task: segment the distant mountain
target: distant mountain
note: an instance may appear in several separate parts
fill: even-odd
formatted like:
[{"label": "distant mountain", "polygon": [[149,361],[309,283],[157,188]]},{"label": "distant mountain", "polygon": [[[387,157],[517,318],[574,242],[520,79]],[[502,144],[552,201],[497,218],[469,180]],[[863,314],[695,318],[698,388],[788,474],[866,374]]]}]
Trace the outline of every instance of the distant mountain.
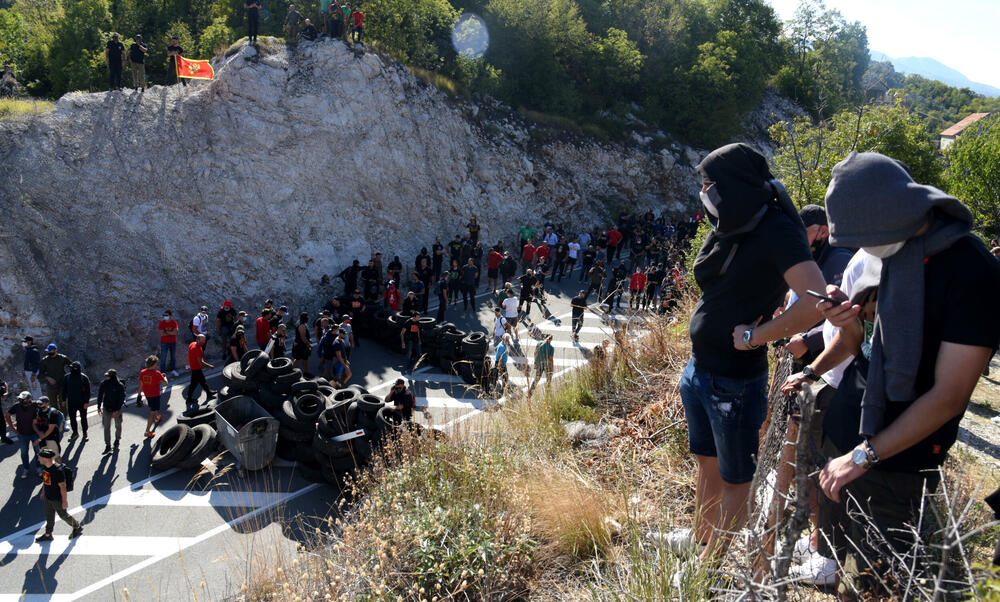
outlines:
[{"label": "distant mountain", "polygon": [[986,84],[974,82],[960,72],[943,64],[936,60],[928,57],[913,57],[893,58],[878,51],[870,51],[871,61],[888,61],[892,63],[895,70],[903,73],[919,75],[926,78],[936,80],[954,87],[968,88],[980,94],[992,97],[1000,96],[1000,89]]}]

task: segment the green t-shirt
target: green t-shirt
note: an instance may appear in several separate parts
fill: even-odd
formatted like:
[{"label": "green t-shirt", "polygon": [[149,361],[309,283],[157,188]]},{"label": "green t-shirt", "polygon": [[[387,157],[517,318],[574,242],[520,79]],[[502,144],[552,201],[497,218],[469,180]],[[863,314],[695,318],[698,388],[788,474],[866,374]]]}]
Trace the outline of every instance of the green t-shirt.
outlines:
[{"label": "green t-shirt", "polygon": [[535,362],[538,369],[548,370],[550,366],[550,362],[554,356],[554,350],[550,342],[544,342],[537,347],[535,355]]},{"label": "green t-shirt", "polygon": [[535,232],[533,228],[528,226],[520,228],[520,240],[529,240],[533,238]]},{"label": "green t-shirt", "polygon": [[344,18],[345,23],[350,23],[351,11],[346,5],[342,5],[341,8]]}]

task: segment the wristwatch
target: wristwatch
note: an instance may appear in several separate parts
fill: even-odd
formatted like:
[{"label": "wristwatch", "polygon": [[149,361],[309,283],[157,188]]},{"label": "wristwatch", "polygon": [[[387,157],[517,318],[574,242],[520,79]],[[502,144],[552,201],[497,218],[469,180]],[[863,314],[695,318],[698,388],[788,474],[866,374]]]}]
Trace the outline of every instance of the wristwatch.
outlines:
[{"label": "wristwatch", "polygon": [[751,350],[756,349],[759,347],[754,345],[751,343],[753,328],[747,328],[744,332],[742,336],[742,341],[746,348]]},{"label": "wristwatch", "polygon": [[862,444],[855,448],[852,454],[851,459],[853,464],[867,470],[879,462],[880,460],[870,443],[869,439],[865,439]]},{"label": "wristwatch", "polygon": [[820,376],[814,372],[810,365],[805,365],[801,372],[806,378],[812,382],[816,382],[820,380]]}]

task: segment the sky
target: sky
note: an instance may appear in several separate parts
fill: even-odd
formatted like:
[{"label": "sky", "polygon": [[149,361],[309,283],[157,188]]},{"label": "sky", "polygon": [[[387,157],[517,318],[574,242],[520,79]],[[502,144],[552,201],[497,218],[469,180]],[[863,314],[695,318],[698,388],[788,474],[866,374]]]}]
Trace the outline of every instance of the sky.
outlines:
[{"label": "sky", "polygon": [[[826,0],[826,7],[839,11],[849,21],[859,21],[867,27],[869,48],[897,58],[914,56],[933,58],[944,64],[961,72],[974,81],[1000,87],[1000,36],[997,31],[1000,20],[1000,1],[991,0]],[[791,19],[799,0],[769,0],[783,21]]]}]

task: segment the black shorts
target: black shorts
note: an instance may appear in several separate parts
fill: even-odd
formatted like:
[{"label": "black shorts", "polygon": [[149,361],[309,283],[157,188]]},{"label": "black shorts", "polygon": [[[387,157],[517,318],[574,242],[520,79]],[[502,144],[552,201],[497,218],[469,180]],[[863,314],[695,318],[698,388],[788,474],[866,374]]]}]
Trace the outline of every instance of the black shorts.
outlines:
[{"label": "black shorts", "polygon": [[298,360],[308,360],[310,356],[311,352],[309,347],[304,345],[299,346],[293,346],[292,353],[293,359]]},{"label": "black shorts", "polygon": [[161,396],[157,396],[153,397],[147,396],[147,401],[150,412],[161,412]]},{"label": "black shorts", "polygon": [[487,275],[488,279],[497,279],[498,277],[498,269],[494,268],[488,268]]}]

